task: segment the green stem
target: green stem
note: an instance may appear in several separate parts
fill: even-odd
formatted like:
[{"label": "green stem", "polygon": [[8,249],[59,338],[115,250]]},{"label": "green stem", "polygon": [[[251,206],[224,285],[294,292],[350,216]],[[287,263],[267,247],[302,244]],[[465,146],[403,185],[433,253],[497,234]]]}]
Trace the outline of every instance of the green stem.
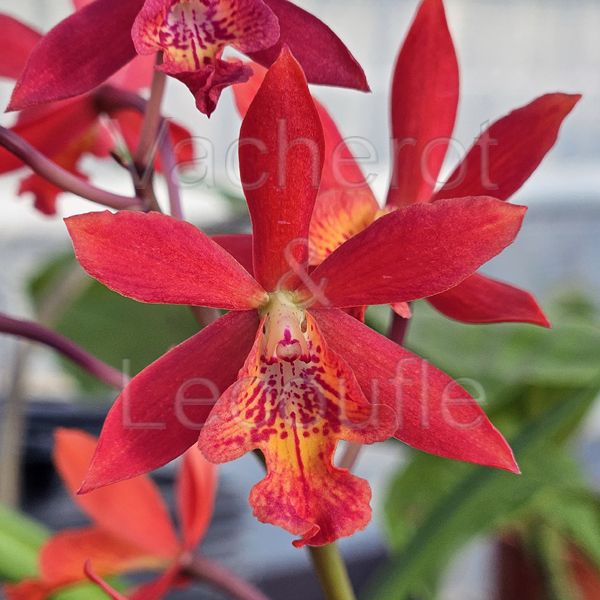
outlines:
[{"label": "green stem", "polygon": [[310,546],[308,549],[316,572],[318,576],[325,595],[326,600],[356,600],[356,596],[353,590],[347,570],[346,566],[343,560],[336,544],[330,544],[325,546],[317,547]]},{"label": "green stem", "polygon": [[[351,600],[355,598],[345,565],[336,545],[331,544],[320,547],[309,547],[310,555],[324,590],[327,600]],[[392,324],[387,337],[402,346],[406,336],[409,320],[394,314]],[[339,463],[340,468],[352,470],[361,452],[362,444],[348,443]]]}]

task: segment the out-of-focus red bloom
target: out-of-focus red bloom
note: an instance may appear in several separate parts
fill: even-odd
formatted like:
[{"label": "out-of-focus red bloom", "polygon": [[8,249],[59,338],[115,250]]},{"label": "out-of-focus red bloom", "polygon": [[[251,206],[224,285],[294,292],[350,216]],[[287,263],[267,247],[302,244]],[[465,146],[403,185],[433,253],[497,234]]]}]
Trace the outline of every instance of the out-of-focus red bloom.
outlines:
[{"label": "out-of-focus red bloom", "polygon": [[265,456],[268,474],[251,492],[250,501],[257,517],[303,537],[294,544],[322,545],[366,526],[370,516],[368,483],[333,464],[334,451],[339,440],[368,444],[393,436],[417,448],[440,455],[518,471],[509,446],[468,393],[437,369],[339,310],[369,304],[404,302],[439,292],[457,284],[514,240],[526,209],[488,198],[470,198],[411,206],[383,217],[337,249],[308,276],[308,232],[321,172],[324,143],[322,127],[303,72],[287,49],[271,68],[247,113],[241,131],[240,168],[253,225],[253,278],[228,252],[192,225],[157,213],[92,213],[66,219],[78,260],[89,274],[120,293],[143,302],[209,306],[232,311],[174,349],[133,378],[108,414],[82,493],[148,471],[173,459],[198,440],[207,459],[221,464],[258,448]]},{"label": "out-of-focus red bloom", "polygon": [[[86,154],[103,158],[108,156],[118,143],[111,129],[101,117],[101,113],[92,93],[75,98],[25,110],[20,113],[12,130],[65,169],[85,179],[78,167],[80,161]],[[0,14],[0,27],[3,33],[0,43],[0,76],[15,80],[24,68],[28,57],[42,36],[33,29],[9,16]],[[29,192],[33,194],[36,208],[46,215],[56,215],[56,200],[62,190],[35,174],[22,179],[18,194]],[[135,91],[148,86],[152,73],[153,63],[144,57],[139,57],[111,77],[107,82],[119,88]],[[118,131],[129,148],[135,147],[141,130],[142,116],[132,110],[120,110],[106,116],[113,119],[114,129]],[[191,144],[179,144],[191,138],[191,133],[175,123],[169,123],[169,134],[178,153],[178,162],[189,162],[194,158]],[[24,163],[4,149],[0,149],[0,175],[22,168]],[[89,3],[80,0],[74,4],[78,9]],[[158,160],[155,168],[161,168]]]},{"label": "out-of-focus red bloom", "polygon": [[196,547],[206,531],[212,515],[216,485],[216,470],[194,447],[185,453],[178,481],[177,492],[180,534],[178,535],[158,490],[150,478],[143,476],[82,496],[76,494],[96,447],[96,438],[78,430],[58,429],[55,436],[54,463],[65,485],[78,505],[93,520],[93,525],[82,529],[61,531],[50,538],[42,548],[39,559],[40,576],[38,580],[28,580],[6,588],[8,600],[45,600],[58,590],[86,580],[84,566],[87,560],[91,569],[101,577],[141,571],[162,571],[162,575],[155,580],[138,588],[131,596],[132,600],[158,600],[174,585],[185,581],[180,574],[182,562]]},{"label": "out-of-focus red bloom", "polygon": [[[581,97],[559,93],[545,95],[494,123],[478,139],[446,183],[436,191],[435,187],[453,132],[459,95],[458,66],[454,46],[446,21],[442,0],[424,0],[397,59],[392,88],[393,173],[386,208],[381,210],[363,175],[326,110],[318,105],[326,137],[326,165],[324,178],[311,225],[311,264],[318,264],[345,240],[359,233],[375,219],[397,208],[419,203],[466,196],[488,195],[505,200],[518,190],[534,171],[555,142],[562,122]],[[454,288],[427,300],[447,317],[470,323],[525,322],[549,327],[548,321],[531,293],[476,273]],[[234,88],[239,109],[243,116],[265,73],[255,69],[255,76],[247,83]],[[248,252],[252,242],[236,240],[241,252]],[[402,316],[410,315],[406,305],[392,307]]]},{"label": "out-of-focus red bloom", "polygon": [[231,84],[247,80],[251,73],[250,67],[238,59],[223,59],[223,50],[229,45],[268,67],[276,59],[283,45],[287,45],[299,59],[310,82],[368,90],[368,85],[361,67],[337,36],[320,20],[286,0],[95,0],[60,23],[46,35],[33,52],[13,94],[10,109],[20,109],[36,104],[64,99],[87,92],[103,82],[135,57],[162,54],[164,62],[157,68],[182,81],[193,92],[198,109],[210,116],[215,108],[222,90]]},{"label": "out-of-focus red bloom", "polygon": [[[545,600],[553,595],[548,590],[548,574],[533,549],[528,547],[519,535],[506,534],[498,542],[498,567],[496,575],[496,591],[492,600],[513,600],[517,598],[527,598],[527,600]],[[600,596],[600,573],[591,560],[573,543],[565,543],[565,551],[562,557],[564,571],[568,578],[573,590],[581,600],[597,600]]]}]

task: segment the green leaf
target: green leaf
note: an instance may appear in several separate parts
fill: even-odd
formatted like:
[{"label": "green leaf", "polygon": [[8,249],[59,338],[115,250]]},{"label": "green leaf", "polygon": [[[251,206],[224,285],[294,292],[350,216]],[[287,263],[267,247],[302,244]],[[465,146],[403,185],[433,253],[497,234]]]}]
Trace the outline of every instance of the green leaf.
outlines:
[{"label": "green leaf", "polygon": [[[457,472],[451,476],[443,475],[441,466],[436,466],[434,473],[421,472],[421,485],[429,486],[429,492],[419,491],[419,498],[426,499],[430,493],[435,502],[423,509],[411,501],[418,481],[418,467],[409,472],[408,480],[401,475],[396,482],[391,497],[400,504],[396,506],[387,502],[388,520],[403,519],[408,523],[419,515],[409,510],[424,512],[418,528],[412,530],[406,523],[403,528],[392,526],[397,552],[390,565],[376,578],[371,597],[377,600],[401,599],[407,597],[415,588],[441,570],[458,549],[473,536],[503,525],[519,514],[545,489],[557,486],[578,489],[583,485],[578,468],[569,457],[553,448],[552,439],[572,417],[573,412],[582,410],[581,405],[590,406],[597,395],[600,381],[596,381],[590,389],[574,398],[566,398],[563,403],[553,403],[544,414],[526,425],[511,444],[521,465],[523,475],[519,477],[496,470],[462,465],[456,467]],[[436,493],[436,473],[441,479],[441,493]],[[402,504],[402,488],[406,491],[406,502]]]},{"label": "green leaf", "polygon": [[600,571],[600,500],[596,492],[589,490],[567,490],[561,493],[545,499],[537,508],[538,515],[544,522],[560,532],[563,537],[572,541],[596,566]]},{"label": "green leaf", "polygon": [[567,545],[559,533],[550,527],[541,526],[535,536],[535,547],[538,560],[545,575],[544,579],[548,600],[580,600],[579,594],[571,578],[565,559],[567,555]]},{"label": "green leaf", "polygon": [[600,328],[594,319],[575,318],[569,315],[563,316],[559,309],[552,330],[523,324],[507,324],[475,326],[454,322],[438,314],[423,303],[418,303],[410,327],[407,343],[409,348],[431,360],[434,364],[456,377],[469,377],[486,384],[562,386],[580,387],[582,382],[589,381],[597,375],[600,356]]},{"label": "green leaf", "polygon": [[107,595],[96,585],[89,583],[83,583],[81,584],[74,585],[57,592],[51,596],[51,600],[107,600]]},{"label": "green leaf", "polygon": [[4,581],[16,581],[37,575],[37,557],[39,549],[48,536],[48,532],[41,526],[34,521],[15,511],[0,505],[0,579]]},{"label": "green leaf", "polygon": [[[143,304],[123,297],[91,279],[82,292],[66,310],[56,327],[58,331],[115,368],[124,369],[133,376],[169,349],[197,332],[198,327],[190,311],[184,306],[155,305]],[[29,286],[34,298],[38,300],[57,275],[64,271],[65,265],[73,262],[72,258],[60,257],[49,262],[36,276]],[[89,392],[100,392],[106,388],[96,380],[68,361],[63,361],[65,368],[76,377],[82,388]]]}]

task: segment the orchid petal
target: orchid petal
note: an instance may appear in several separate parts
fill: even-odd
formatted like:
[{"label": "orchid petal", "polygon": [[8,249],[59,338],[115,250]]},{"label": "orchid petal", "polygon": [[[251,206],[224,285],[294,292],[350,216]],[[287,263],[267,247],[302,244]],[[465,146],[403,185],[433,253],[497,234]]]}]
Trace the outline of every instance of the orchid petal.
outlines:
[{"label": "orchid petal", "polygon": [[[11,129],[15,133],[24,139],[45,155],[53,158],[79,146],[91,146],[98,115],[94,107],[93,101],[87,96],[50,105],[28,109],[20,113],[17,122]],[[0,147],[0,175],[24,167],[23,162],[5,149]]]},{"label": "orchid petal", "polygon": [[392,111],[393,173],[387,203],[399,207],[429,201],[445,157],[454,126],[459,98],[459,78],[458,65],[454,47],[447,23],[442,0],[423,0],[415,19],[398,57],[393,80],[391,106]]},{"label": "orchid petal", "polygon": [[[98,141],[101,136],[98,124],[94,123],[81,137],[74,137],[72,141],[53,156],[54,163],[71,173],[85,180],[88,178],[78,170],[78,165],[83,155],[98,150]],[[45,215],[54,216],[57,211],[57,198],[64,190],[56,186],[40,175],[34,173],[21,181],[18,191],[19,196],[28,193],[34,194],[34,207]]]},{"label": "orchid petal", "polygon": [[65,191],[51,183],[43,177],[36,174],[32,174],[21,181],[17,192],[19,196],[29,193],[33,194],[34,202],[34,207],[43,214],[49,216],[54,216],[57,212],[57,202],[58,196]]},{"label": "orchid petal", "polygon": [[369,188],[357,189],[336,188],[325,192],[320,192],[316,202],[310,225],[309,252],[309,265],[318,265],[340,246],[373,223],[379,210],[379,206]]},{"label": "orchid petal", "polygon": [[280,280],[290,273],[295,263],[301,267],[306,264],[308,256],[308,236],[310,220],[319,186],[323,162],[324,144],[322,127],[301,68],[288,50],[284,49],[280,57],[271,67],[242,124],[239,148],[241,177],[253,225],[254,259],[254,272],[257,279],[267,290],[272,291],[279,285],[286,287]]},{"label": "orchid petal", "polygon": [[563,121],[581,98],[581,95],[572,95],[556,93],[542,96],[531,103],[512,112],[489,127],[479,138],[445,184],[434,196],[434,200],[471,195],[488,194],[505,201],[520,188],[535,170],[555,143]]},{"label": "orchid petal", "polygon": [[[114,575],[129,571],[160,569],[164,563],[152,556],[146,554],[137,547],[127,543],[102,529],[96,528],[83,528],[85,529],[64,530],[51,537],[41,549],[39,560],[42,581],[54,587],[70,585],[85,579],[84,566],[87,560],[91,560],[98,572],[104,575]],[[151,524],[147,526],[151,531]]]},{"label": "orchid petal", "polygon": [[72,0],[73,8],[74,6],[75,10],[80,10],[86,6],[94,2],[96,0]]},{"label": "orchid petal", "polygon": [[42,37],[40,33],[14,18],[5,14],[0,14],[0,31],[2,31],[2,59],[0,62],[0,77],[12,79],[17,79],[21,74],[33,49]]},{"label": "orchid petal", "polygon": [[403,302],[398,303],[391,304],[391,307],[395,314],[396,314],[404,319],[408,319],[412,318],[412,310],[409,303]]},{"label": "orchid petal", "polygon": [[325,146],[325,158],[321,181],[320,192],[324,192],[331,189],[344,189],[359,190],[365,193],[370,193],[375,201],[374,197],[359,165],[339,130],[336,124],[325,107],[315,100],[316,105],[324,132]]},{"label": "orchid petal", "polygon": [[62,21],[43,37],[32,53],[12,95],[9,110],[19,110],[33,105],[55,101],[83,94],[98,86],[136,56],[131,36],[131,25],[145,0],[97,0]]},{"label": "orchid petal", "polygon": [[268,476],[253,488],[249,500],[259,521],[275,524],[302,538],[294,542],[296,546],[325,544],[364,528],[370,519],[370,490],[367,482],[333,465],[333,457],[337,442],[342,439],[360,443],[371,443],[386,439],[396,426],[395,414],[388,407],[370,406],[359,388],[352,372],[341,358],[329,349],[310,314],[282,305],[264,317],[254,346],[238,379],[218,401],[200,435],[200,448],[211,462],[228,462],[258,447],[265,454]]},{"label": "orchid petal", "polygon": [[246,52],[252,59],[266,67],[271,66],[277,59],[283,47],[288,46],[302,67],[309,82],[317,84],[328,85],[357,89],[363,91],[370,91],[363,69],[343,43],[333,31],[316,17],[287,0],[264,0],[279,19],[280,39],[273,47],[257,52]]},{"label": "orchid petal", "polygon": [[96,448],[97,443],[94,437],[80,430],[59,429],[56,433],[54,455],[55,464],[68,490],[72,495],[75,501],[104,531],[109,532],[112,536],[133,546],[160,557],[171,558],[177,555],[179,546],[166,506],[155,484],[147,477],[139,477],[95,492],[84,496],[76,494],[83,481]]},{"label": "orchid petal", "polygon": [[[137,588],[134,593],[130,595],[129,600],[162,600],[178,579],[180,569],[179,565],[176,564],[165,571],[161,576],[154,580]],[[115,590],[101,577],[96,572],[93,566],[89,560],[85,565],[84,569],[88,579],[97,585],[113,600],[128,600],[125,596]]]},{"label": "orchid petal", "polygon": [[212,516],[215,498],[217,481],[217,470],[215,466],[205,460],[198,448],[194,446],[187,451],[184,455],[178,482],[177,499],[185,548],[192,551],[205,534]]},{"label": "orchid petal", "polygon": [[257,63],[252,62],[248,64],[252,70],[252,74],[247,81],[236,84],[232,88],[236,107],[241,118],[244,119],[261,86],[268,71],[268,69]]},{"label": "orchid petal", "polygon": [[133,25],[132,36],[137,52],[142,55],[162,52],[164,62],[160,69],[184,82],[194,94],[199,110],[209,115],[214,109],[221,91],[224,87],[247,79],[250,74],[249,68],[239,61],[225,61],[220,59],[225,46],[232,46],[242,52],[251,52],[268,48],[277,42],[279,35],[278,19],[262,0],[212,0],[205,2],[182,0],[146,0]]},{"label": "orchid petal", "polygon": [[118,592],[96,573],[90,559],[88,559],[84,565],[84,572],[86,576],[91,582],[95,584],[112,600],[128,600],[125,596]]},{"label": "orchid petal", "polygon": [[460,283],[512,242],[520,229],[526,208],[509,204],[491,198],[479,197],[448,200],[431,204],[421,203],[397,210],[382,217],[341,246],[313,271],[311,277],[315,285],[321,284],[321,292],[329,306],[346,307],[406,302],[440,293]]},{"label": "orchid petal", "polygon": [[[108,82],[116,87],[134,92],[144,88],[150,87],[155,65],[155,56],[138,56],[131,61],[109,78]],[[80,10],[96,0],[73,0],[73,4],[76,10]]]},{"label": "orchid petal", "polygon": [[106,211],[74,216],[65,220],[74,245],[76,257],[86,271],[105,285],[123,295],[143,302],[207,306],[238,310],[255,308],[265,301],[266,294],[249,274],[219,246],[193,225],[159,213],[122,212],[115,214]]},{"label": "orchid petal", "polygon": [[118,88],[136,92],[150,87],[154,72],[154,68],[156,63],[156,57],[151,55],[146,56],[137,56],[118,71],[107,80],[108,83]]},{"label": "orchid petal", "polygon": [[[325,156],[320,188],[321,193],[333,188],[348,187],[354,189],[361,189],[369,187],[367,183],[361,169],[333,120],[324,106],[313,97],[323,128],[325,145]],[[233,86],[235,102],[239,113],[244,118],[265,77],[267,69],[255,63],[251,63],[253,74],[248,81]]]},{"label": "orchid petal", "polygon": [[340,310],[314,310],[313,314],[332,349],[340,354],[352,369],[362,389],[372,403],[383,403],[394,407],[400,424],[394,436],[403,442],[419,450],[444,457],[519,472],[511,450],[500,433],[494,428],[477,402],[451,378],[422,359],[365,326]]},{"label": "orchid petal", "polygon": [[195,97],[197,109],[209,117],[215,109],[222,91],[229,86],[246,81],[252,75],[249,67],[241,61],[234,59],[223,60],[215,57],[210,64],[197,71],[168,71],[166,66],[158,67],[170,75],[184,83]]},{"label": "orchid petal", "polygon": [[38,580],[28,579],[15,584],[8,584],[4,585],[2,590],[5,594],[7,600],[46,600],[50,597],[54,590],[54,588],[45,583]]},{"label": "orchid petal", "polygon": [[178,583],[180,576],[180,569],[179,565],[175,565],[167,570],[158,578],[137,588],[135,592],[131,596],[130,600],[162,600],[172,587],[173,587]]},{"label": "orchid petal", "polygon": [[482,275],[476,274],[465,280],[457,286],[441,294],[429,297],[428,301],[438,310],[448,317],[467,323],[485,323],[518,322],[529,323],[546,327],[551,327],[549,322],[533,295],[528,292]]},{"label": "orchid petal", "polygon": [[223,234],[212,236],[212,239],[236,259],[249,273],[253,274],[253,259],[252,255],[253,249],[253,244],[252,235],[248,234]]},{"label": "orchid petal", "polygon": [[220,394],[233,383],[252,346],[258,322],[255,311],[229,313],[181,344],[172,349],[131,380],[108,413],[91,466],[81,491],[83,493],[157,469],[182,454],[197,441],[199,431]]}]

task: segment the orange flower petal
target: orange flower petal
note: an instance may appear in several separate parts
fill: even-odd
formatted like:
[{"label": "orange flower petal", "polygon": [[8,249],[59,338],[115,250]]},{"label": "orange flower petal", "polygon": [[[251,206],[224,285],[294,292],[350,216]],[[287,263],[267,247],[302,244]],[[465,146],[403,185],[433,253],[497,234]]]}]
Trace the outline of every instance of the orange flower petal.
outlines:
[{"label": "orange flower petal", "polygon": [[179,512],[181,523],[182,535],[186,549],[193,549],[202,538],[207,530],[213,512],[217,480],[217,470],[215,466],[205,460],[197,447],[193,447],[184,454],[183,461],[178,481],[177,494]]},{"label": "orange flower petal", "polygon": [[326,345],[312,316],[297,308],[276,301],[262,322],[253,348],[237,382],[218,401],[200,435],[200,446],[207,458],[214,462],[227,462],[257,447],[265,455],[268,474],[251,492],[250,501],[259,520],[278,525],[303,538],[294,542],[296,546],[325,544],[364,528],[370,519],[370,489],[367,482],[333,465],[333,457],[338,440],[369,443],[386,439],[395,428],[395,414],[387,407],[373,406],[366,400],[347,364]]},{"label": "orange flower petal", "polygon": [[84,566],[87,560],[91,560],[96,571],[103,575],[113,575],[135,570],[158,569],[164,566],[164,561],[158,560],[131,544],[100,528],[92,527],[88,528],[63,531],[55,535],[43,546],[39,556],[41,578],[44,583],[55,588],[71,584],[85,579]]},{"label": "orange flower petal", "polygon": [[25,580],[15,584],[9,584],[4,586],[2,590],[5,595],[7,600],[46,600],[55,589],[42,582],[37,580]]},{"label": "orange flower petal", "polygon": [[360,189],[332,189],[324,193],[319,194],[311,220],[309,238],[310,265],[318,265],[343,243],[362,231],[375,220],[379,207],[369,187]]},{"label": "orange flower petal", "polygon": [[143,476],[83,495],[75,495],[86,474],[96,447],[96,441],[94,437],[77,430],[59,429],[56,433],[54,456],[55,464],[66,486],[79,506],[105,530],[125,541],[159,557],[171,558],[177,555],[180,549],[167,509],[156,487],[150,478]]}]

